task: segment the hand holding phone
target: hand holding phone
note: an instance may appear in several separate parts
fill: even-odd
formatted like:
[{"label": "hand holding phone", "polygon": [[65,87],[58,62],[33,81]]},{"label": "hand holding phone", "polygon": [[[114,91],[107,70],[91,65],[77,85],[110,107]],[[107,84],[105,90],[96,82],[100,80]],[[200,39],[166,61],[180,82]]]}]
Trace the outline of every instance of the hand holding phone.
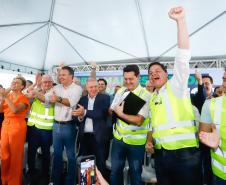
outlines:
[{"label": "hand holding phone", "polygon": [[95,185],[96,181],[96,174],[95,170],[96,162],[94,154],[89,156],[84,156],[79,158],[78,161],[78,167],[79,185]]},{"label": "hand holding phone", "polygon": [[96,174],[97,180],[95,185],[109,185],[107,181],[105,180],[100,172],[97,168],[96,166]]}]

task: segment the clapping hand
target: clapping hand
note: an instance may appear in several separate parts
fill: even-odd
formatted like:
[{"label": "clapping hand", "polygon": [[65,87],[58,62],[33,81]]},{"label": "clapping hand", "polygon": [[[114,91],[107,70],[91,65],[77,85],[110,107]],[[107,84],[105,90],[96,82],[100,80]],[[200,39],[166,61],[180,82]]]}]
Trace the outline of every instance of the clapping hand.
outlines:
[{"label": "clapping hand", "polygon": [[79,104],[78,103],[78,108],[72,111],[72,115],[74,116],[83,117],[85,112],[85,110],[83,106]]},{"label": "clapping hand", "polygon": [[0,96],[4,99],[8,94],[11,90],[10,88],[8,89],[1,88],[0,91]]},{"label": "clapping hand", "polygon": [[50,97],[50,102],[52,103],[56,103],[58,99],[58,97],[54,91],[53,92],[53,93]]},{"label": "clapping hand", "polygon": [[212,128],[212,132],[207,132],[201,131],[199,134],[199,138],[202,143],[214,149],[218,148],[220,142],[220,138],[217,132],[216,127],[213,123]]},{"label": "clapping hand", "polygon": [[124,112],[123,114],[124,106],[124,102],[125,104],[124,100],[122,103],[115,106],[114,111],[119,117],[123,117],[123,116]]},{"label": "clapping hand", "polygon": [[42,86],[41,85],[42,77],[41,73],[37,73],[36,76],[35,81],[35,85],[38,87]]}]

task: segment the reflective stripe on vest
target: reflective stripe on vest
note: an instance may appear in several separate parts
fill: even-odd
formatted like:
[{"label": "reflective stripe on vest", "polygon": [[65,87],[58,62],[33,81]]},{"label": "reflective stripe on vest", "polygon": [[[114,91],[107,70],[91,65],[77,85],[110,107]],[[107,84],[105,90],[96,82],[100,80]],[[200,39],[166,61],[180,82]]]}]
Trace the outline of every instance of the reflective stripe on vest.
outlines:
[{"label": "reflective stripe on vest", "polygon": [[44,115],[36,113],[32,111],[31,110],[30,115],[40,117],[38,118],[47,119],[54,119],[54,114],[53,116],[49,116],[48,113],[48,109],[50,108],[45,108],[45,114]]},{"label": "reflective stripe on vest", "polygon": [[214,174],[219,177],[225,180],[226,180],[226,96],[221,96],[223,97],[213,98],[211,99],[210,106],[210,113],[212,121],[216,126],[216,128],[220,136],[220,146],[216,149],[211,149],[211,155],[212,169]]},{"label": "reflective stripe on vest", "polygon": [[35,98],[32,104],[28,120],[27,125],[30,126],[34,126],[40,129],[51,130],[52,130],[53,125],[54,121],[54,108],[52,105],[49,107],[45,107],[41,101]]},{"label": "reflective stripe on vest", "polygon": [[173,94],[171,86],[167,81],[166,88],[162,90],[159,94],[153,92],[149,107],[151,114],[151,121],[153,129],[153,137],[156,149],[160,149],[162,147],[169,150],[173,150],[178,149],[190,147],[197,147],[198,145],[197,132],[197,128],[195,124],[195,117],[193,111],[191,102],[190,97],[178,98]]},{"label": "reflective stripe on vest", "polygon": [[[150,123],[149,118],[146,118],[142,124],[141,126],[131,125],[130,125],[123,121],[119,119],[117,119],[117,123],[114,125],[114,129],[113,134],[116,139],[120,140],[122,139],[124,143],[134,145],[144,145],[146,142],[147,133],[149,129],[150,126],[149,121]],[[145,100],[148,96],[149,92],[144,88],[139,85],[139,88],[135,91],[133,93]],[[120,95],[123,95],[126,89],[127,88],[121,88],[120,91],[122,94]]]}]

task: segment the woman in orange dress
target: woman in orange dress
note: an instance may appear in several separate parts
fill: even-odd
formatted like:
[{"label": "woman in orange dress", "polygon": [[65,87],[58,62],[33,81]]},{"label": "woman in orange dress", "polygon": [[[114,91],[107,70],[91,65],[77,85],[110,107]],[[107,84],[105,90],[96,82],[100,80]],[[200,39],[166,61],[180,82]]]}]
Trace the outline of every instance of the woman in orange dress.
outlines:
[{"label": "woman in orange dress", "polygon": [[1,101],[0,106],[0,110],[4,112],[4,120],[2,124],[1,137],[1,171],[2,185],[21,185],[22,181],[22,170],[23,162],[24,146],[26,135],[26,125],[25,118],[26,114],[29,109],[29,100],[22,92],[26,84],[25,79],[21,76],[17,76],[12,82],[11,86],[10,91],[1,90],[0,93]]}]

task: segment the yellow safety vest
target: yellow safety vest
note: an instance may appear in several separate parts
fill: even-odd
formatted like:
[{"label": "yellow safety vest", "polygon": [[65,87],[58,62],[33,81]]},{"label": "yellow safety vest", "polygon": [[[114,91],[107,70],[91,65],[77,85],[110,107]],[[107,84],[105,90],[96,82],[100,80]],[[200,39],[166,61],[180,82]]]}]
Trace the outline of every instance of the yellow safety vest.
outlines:
[{"label": "yellow safety vest", "polygon": [[211,149],[211,153],[212,169],[214,174],[219,177],[225,180],[226,180],[226,96],[222,96],[217,98],[212,98],[210,104],[210,113],[212,121],[216,126],[217,129],[220,134],[220,144],[218,148],[214,150],[215,149]]},{"label": "yellow safety vest", "polygon": [[[117,121],[115,124],[113,134],[116,139],[120,140],[122,139],[124,143],[132,145],[143,145],[146,143],[147,133],[149,129],[150,125],[150,121],[149,118],[146,118],[140,126],[132,125],[125,122],[118,118],[117,117]],[[150,93],[144,88],[139,85],[138,88],[133,91],[134,95],[135,94],[144,100],[148,103],[150,97]],[[119,90],[119,94],[120,92],[122,96],[127,88],[123,87],[120,89]]]},{"label": "yellow safety vest", "polygon": [[154,147],[157,149],[161,149],[162,147],[169,150],[174,150],[184,148],[193,147],[197,147],[198,145],[197,133],[197,129],[195,125],[195,117],[193,111],[191,102],[190,97],[178,98],[174,95],[169,81],[168,83],[167,81],[166,88],[162,90],[159,94],[157,92],[153,93],[150,102],[149,106],[151,115],[151,123],[153,130]]},{"label": "yellow safety vest", "polygon": [[34,126],[40,129],[51,130],[52,130],[53,125],[54,121],[54,107],[55,106],[51,105],[48,107],[45,106],[39,99],[35,98],[33,102],[31,107],[27,124],[29,126]]}]

